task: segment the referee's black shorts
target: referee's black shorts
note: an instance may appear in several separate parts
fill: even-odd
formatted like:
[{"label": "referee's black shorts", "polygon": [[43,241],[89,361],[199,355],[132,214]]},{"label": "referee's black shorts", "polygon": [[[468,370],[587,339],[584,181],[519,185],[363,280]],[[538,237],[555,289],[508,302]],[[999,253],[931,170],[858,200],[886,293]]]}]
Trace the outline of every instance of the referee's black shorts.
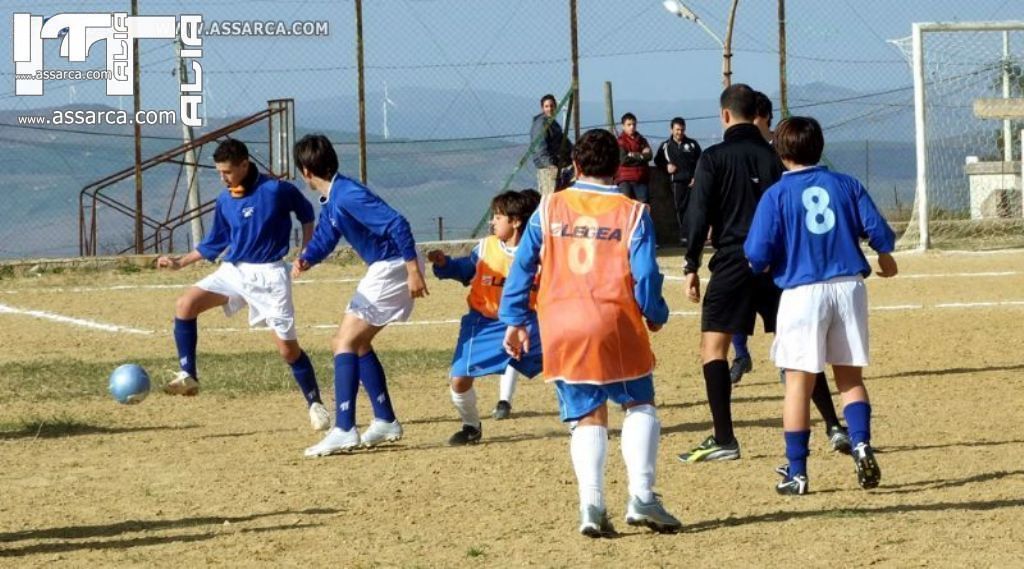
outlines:
[{"label": "referee's black shorts", "polygon": [[724,248],[715,252],[708,265],[711,275],[703,299],[701,331],[706,332],[719,332],[737,335],[753,335],[756,315],[761,314],[765,333],[774,333],[781,291],[774,283],[768,273],[754,274],[751,269],[741,247]]}]

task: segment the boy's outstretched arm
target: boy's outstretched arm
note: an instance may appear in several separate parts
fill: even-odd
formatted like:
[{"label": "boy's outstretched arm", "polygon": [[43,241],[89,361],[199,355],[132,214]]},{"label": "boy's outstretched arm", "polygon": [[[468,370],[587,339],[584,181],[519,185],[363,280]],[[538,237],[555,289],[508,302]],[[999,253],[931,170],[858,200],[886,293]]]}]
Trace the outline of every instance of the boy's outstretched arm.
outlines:
[{"label": "boy's outstretched arm", "polygon": [[465,286],[469,285],[474,277],[479,259],[480,244],[478,243],[467,257],[450,257],[439,250],[428,251],[427,259],[432,263],[432,271],[436,278],[457,280]]}]

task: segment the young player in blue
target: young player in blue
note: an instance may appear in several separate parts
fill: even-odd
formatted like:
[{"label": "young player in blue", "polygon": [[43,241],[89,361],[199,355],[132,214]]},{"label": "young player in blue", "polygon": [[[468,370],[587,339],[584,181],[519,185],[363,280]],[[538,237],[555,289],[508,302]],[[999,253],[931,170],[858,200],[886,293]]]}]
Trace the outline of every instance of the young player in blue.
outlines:
[{"label": "young player in blue", "polygon": [[800,495],[808,492],[807,462],[809,435],[809,400],[815,376],[831,363],[843,402],[859,484],[864,488],[874,488],[880,483],[881,473],[870,444],[870,405],[861,369],[868,364],[868,329],[867,294],[863,280],[872,270],[859,246],[863,237],[878,254],[879,277],[896,276],[898,266],[891,255],[896,237],[874,204],[866,190],[855,178],[817,166],[825,144],[820,125],[810,117],[793,117],[782,122],[776,132],[776,148],[788,171],[760,199],[744,249],[754,272],[770,271],[775,282],[783,291],[778,313],[777,330],[771,354],[777,366],[786,370],[787,378],[783,417],[784,435],[788,465],[777,471],[785,478],[776,486],[779,494]]},{"label": "young player in blue", "polygon": [[[394,442],[402,437],[402,428],[395,416],[382,364],[373,349],[372,340],[389,323],[407,320],[411,315],[415,298],[426,295],[427,291],[410,226],[406,219],[365,186],[338,173],[338,157],[331,143],[324,135],[304,136],[294,147],[296,165],[310,188],[320,193],[321,213],[313,237],[293,265],[294,276],[325,260],[343,236],[368,267],[367,275],[361,280],[332,341],[336,414],[335,426],[321,442],[306,449],[305,456],[324,456],[349,451],[359,446],[371,447],[384,442]],[[360,437],[355,426],[355,400],[360,382],[366,390],[373,409],[374,419]]]},{"label": "young player in blue", "polygon": [[[504,350],[503,342],[507,326],[497,319],[502,290],[527,221],[539,204],[540,194],[531,190],[529,194],[509,190],[496,196],[491,202],[493,234],[481,240],[467,257],[450,258],[437,249],[428,253],[436,277],[459,280],[471,289],[467,300],[471,310],[461,320],[459,336],[452,362],[450,392],[452,401],[462,420],[462,428],[448,439],[449,446],[460,446],[478,443],[482,437],[482,429],[474,386],[474,378],[505,372],[509,367],[531,378],[542,372],[541,350],[537,349],[517,360],[510,357]],[[535,312],[531,312],[527,325],[533,345],[540,346],[539,328]],[[498,412],[502,402],[511,407],[508,399],[500,399]]]},{"label": "young player in blue", "polygon": [[200,392],[196,360],[198,315],[220,305],[229,316],[248,305],[250,325],[264,323],[274,331],[278,351],[289,365],[307,403],[311,424],[316,430],[324,430],[330,427],[330,415],[322,404],[313,366],[297,340],[290,279],[287,266],[282,260],[288,251],[293,212],[303,227],[303,245],[309,241],[313,228],[314,212],[312,206],[294,185],[260,173],[250,161],[246,146],[240,141],[229,139],[219,145],[213,156],[216,167],[227,188],[217,197],[212,228],[196,249],[181,257],[161,256],[157,262],[158,267],[178,269],[205,258],[212,262],[226,250],[222,263],[216,271],[190,288],[176,302],[174,333],[181,370],[163,389],[170,394],[193,396]]}]

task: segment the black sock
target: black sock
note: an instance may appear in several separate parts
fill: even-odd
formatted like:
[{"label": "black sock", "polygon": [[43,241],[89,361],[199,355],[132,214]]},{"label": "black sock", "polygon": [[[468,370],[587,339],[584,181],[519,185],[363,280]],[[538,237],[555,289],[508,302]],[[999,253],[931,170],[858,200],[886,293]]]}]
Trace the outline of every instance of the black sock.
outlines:
[{"label": "black sock", "polygon": [[728,362],[724,360],[714,360],[703,365],[703,370],[706,386],[707,395],[712,414],[714,426],[714,435],[718,444],[723,445],[731,443],[735,441],[731,413],[731,389],[732,385],[729,374]]},{"label": "black sock", "polygon": [[816,374],[814,389],[812,393],[812,399],[814,403],[826,424],[827,429],[840,425],[836,410],[834,405],[826,376],[824,372]]}]

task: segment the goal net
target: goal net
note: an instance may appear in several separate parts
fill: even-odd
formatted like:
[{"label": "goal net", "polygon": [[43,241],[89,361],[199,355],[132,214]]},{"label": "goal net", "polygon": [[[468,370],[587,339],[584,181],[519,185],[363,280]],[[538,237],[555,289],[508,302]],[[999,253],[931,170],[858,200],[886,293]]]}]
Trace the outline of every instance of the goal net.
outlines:
[{"label": "goal net", "polygon": [[912,36],[890,41],[903,52],[914,75],[917,178],[914,209],[900,241],[900,248],[937,248],[980,249],[1024,246],[1023,196],[1021,190],[1021,131],[1024,126],[1024,22],[988,22],[980,23],[914,23]]}]

